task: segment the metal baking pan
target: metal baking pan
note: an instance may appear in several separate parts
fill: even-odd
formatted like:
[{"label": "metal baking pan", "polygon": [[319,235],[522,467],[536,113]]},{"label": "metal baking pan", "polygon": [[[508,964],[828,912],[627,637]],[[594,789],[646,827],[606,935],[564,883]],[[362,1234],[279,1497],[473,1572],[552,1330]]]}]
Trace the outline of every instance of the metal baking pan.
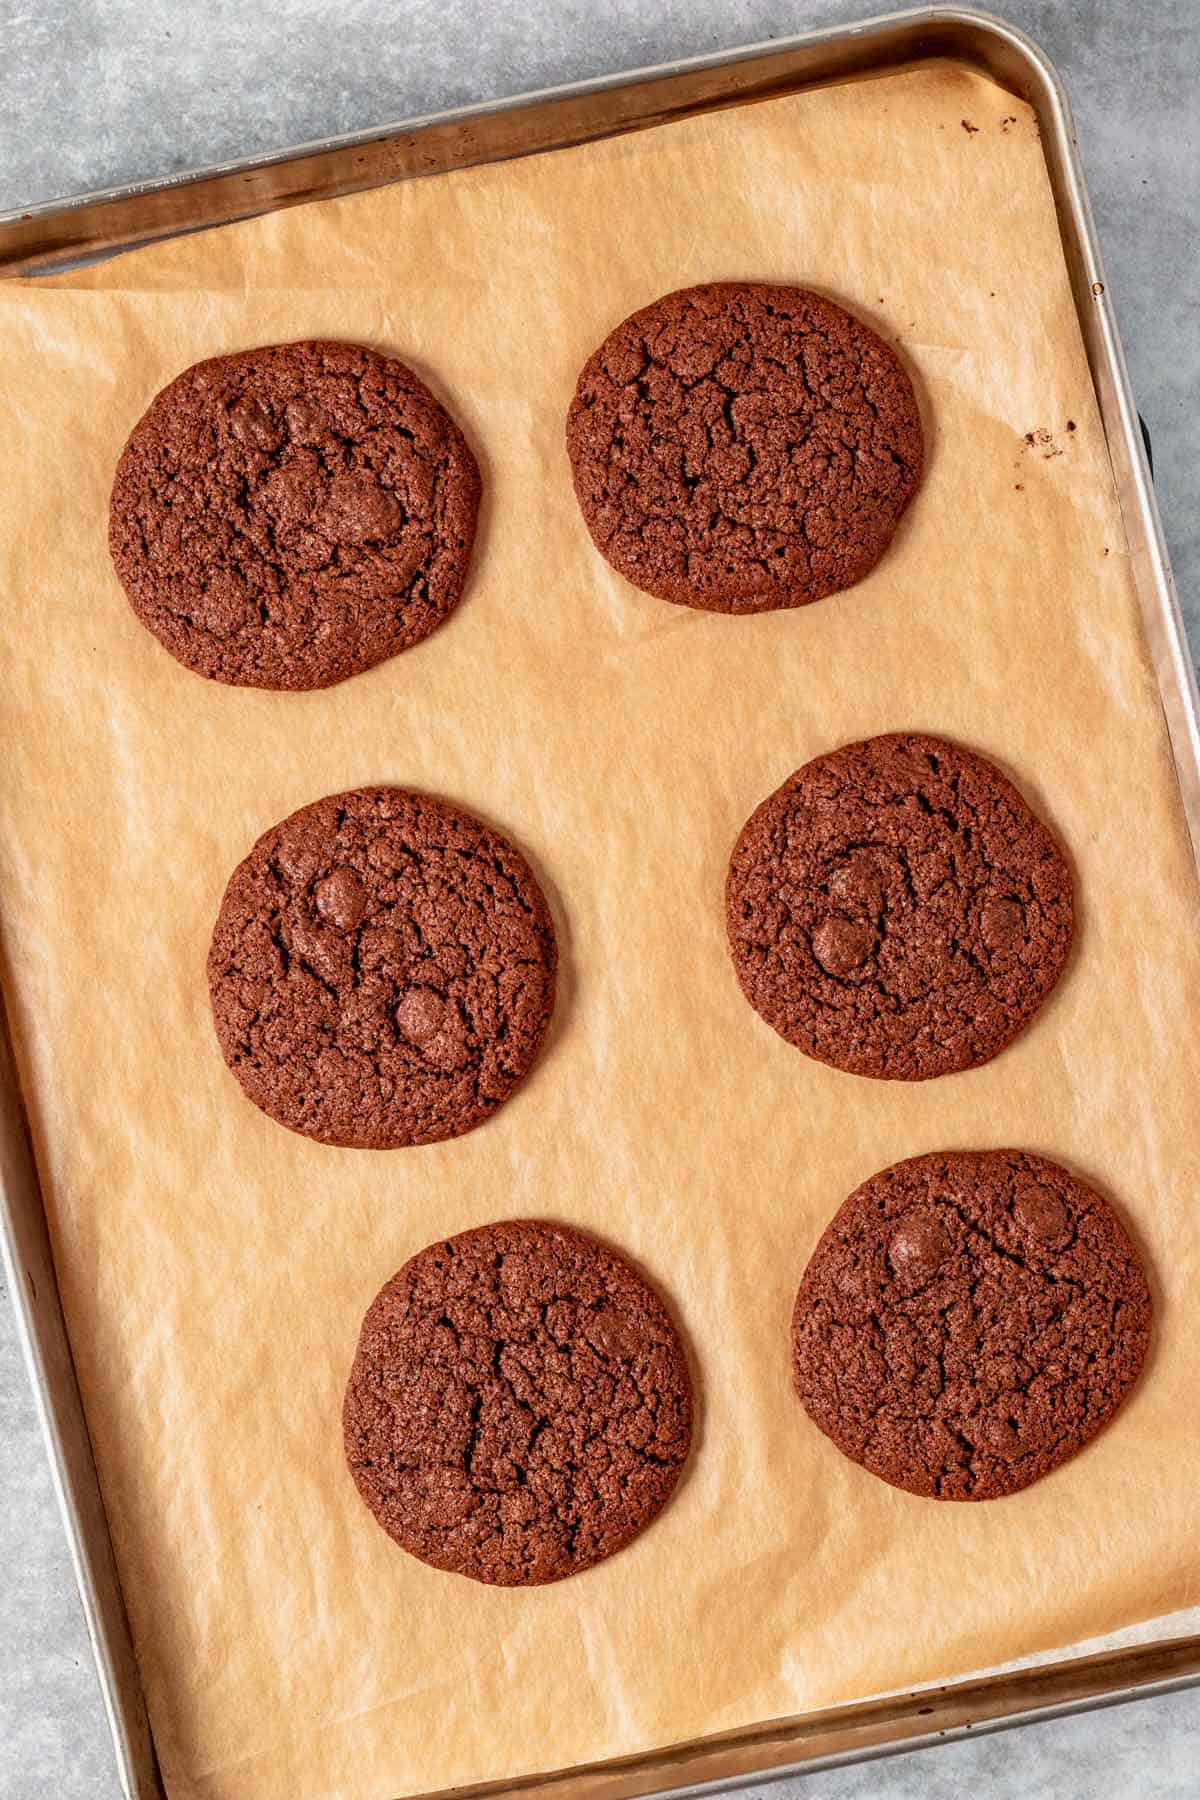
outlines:
[{"label": "metal baking pan", "polygon": [[[697,113],[944,57],[983,72],[1031,105],[1037,117],[1079,319],[1102,416],[1193,849],[1200,855],[1200,703],[1087,197],[1067,98],[1053,66],[1030,40],[998,18],[953,8],[921,7],[869,21],[438,115],[162,181],[136,184],[0,215],[0,275],[41,274],[138,244],[294,204],[642,129]],[[1199,1634],[829,1709],[647,1754],[461,1793],[546,1796],[546,1800],[696,1793],[769,1775],[840,1763],[1200,1682]],[[0,1028],[0,1245],[42,1422],[125,1792],[139,1800],[163,1794],[69,1350],[12,1048]]]}]

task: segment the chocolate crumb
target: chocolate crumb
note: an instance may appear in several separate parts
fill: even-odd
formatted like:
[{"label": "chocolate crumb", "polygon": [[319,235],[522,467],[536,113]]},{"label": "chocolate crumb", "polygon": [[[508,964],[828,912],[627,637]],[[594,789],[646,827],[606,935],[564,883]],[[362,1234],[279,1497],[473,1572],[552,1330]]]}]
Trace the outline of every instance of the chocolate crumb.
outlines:
[{"label": "chocolate crumb", "polygon": [[1052,433],[1046,427],[1038,427],[1024,434],[1024,442],[1027,448],[1040,450],[1045,461],[1064,454],[1057,444]]}]

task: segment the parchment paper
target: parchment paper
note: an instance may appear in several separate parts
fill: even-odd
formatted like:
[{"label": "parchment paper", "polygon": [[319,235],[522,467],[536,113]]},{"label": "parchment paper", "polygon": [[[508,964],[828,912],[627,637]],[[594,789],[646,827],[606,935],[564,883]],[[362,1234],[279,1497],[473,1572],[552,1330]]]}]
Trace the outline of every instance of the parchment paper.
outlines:
[{"label": "parchment paper", "polygon": [[[70,1331],[168,1789],[174,1800],[382,1797],[566,1766],[994,1664],[1194,1603],[1197,1593],[1196,1369],[1200,1364],[1200,1083],[1196,1080],[1197,890],[1032,114],[986,81],[947,67],[760,104],[566,153],[396,187],[130,255],[98,271],[0,292],[0,382],[6,413],[0,880],[8,983]],[[107,488],[124,436],[158,387],[194,359],[251,344],[337,333],[411,358],[452,405],[481,458],[488,494],[473,578],[455,619],[416,650],[330,692],[295,697],[226,689],[186,673],[138,626],[110,571],[105,542]],[[362,1312],[388,1274],[431,1238],[513,1213],[560,1218],[598,1231],[637,1259],[672,1299],[693,1350],[702,1422],[689,1474],[661,1521],[609,1565],[540,1591],[488,1590],[407,1559],[368,1517],[341,1462],[340,1399]],[[208,1018],[203,960],[225,878],[260,830],[318,795],[366,782],[416,783],[476,809],[526,848],[552,896],[564,955],[561,997],[547,1053],[525,1088],[485,1127],[446,1145],[387,1154],[330,1150],[294,1137],[255,1111],[224,1068]],[[935,1505],[895,1492],[843,1459],[803,1416],[789,1389],[787,1317],[799,1275],[825,1221],[854,1185],[887,1162],[941,1146],[1018,1145],[1063,1158],[1115,1199],[1149,1260],[1160,1313],[1151,1366],[1114,1426],[1073,1463],[1016,1499],[982,1506]],[[597,558],[575,511],[562,444],[563,414],[584,356],[627,311],[680,284],[735,276],[809,282],[850,304],[898,341],[917,376],[931,436],[929,475],[892,552],[857,591],[803,610],[736,620],[681,610],[632,590]],[[1079,877],[1080,931],[1072,966],[1032,1030],[982,1071],[916,1085],[870,1083],[817,1066],[779,1040],[741,999],[724,946],[721,894],[729,848],[750,809],[803,760],[844,741],[903,726],[946,733],[998,759],[1064,837]]]}]

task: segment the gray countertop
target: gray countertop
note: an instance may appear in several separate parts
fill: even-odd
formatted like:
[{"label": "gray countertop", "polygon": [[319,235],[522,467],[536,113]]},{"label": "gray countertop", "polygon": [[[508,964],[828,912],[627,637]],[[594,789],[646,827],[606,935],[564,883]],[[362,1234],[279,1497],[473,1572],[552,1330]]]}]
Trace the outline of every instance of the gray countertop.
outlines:
[{"label": "gray countertop", "polygon": [[[276,0],[270,8],[233,0],[0,0],[0,209],[390,122],[417,113],[865,16],[863,0],[438,0]],[[1200,656],[1200,507],[1198,503],[1200,340],[1200,0],[1008,0],[1006,11],[1051,53],[1070,93],[1137,401],[1153,436],[1157,488],[1194,651]],[[0,1291],[0,1792],[10,1800],[108,1800],[119,1792],[86,1637],[6,1297]],[[1200,1689],[775,1786],[774,1795],[802,1787],[803,1800],[877,1800],[973,1794],[995,1800],[1050,1794],[1057,1800],[1191,1800],[1200,1788]]]}]

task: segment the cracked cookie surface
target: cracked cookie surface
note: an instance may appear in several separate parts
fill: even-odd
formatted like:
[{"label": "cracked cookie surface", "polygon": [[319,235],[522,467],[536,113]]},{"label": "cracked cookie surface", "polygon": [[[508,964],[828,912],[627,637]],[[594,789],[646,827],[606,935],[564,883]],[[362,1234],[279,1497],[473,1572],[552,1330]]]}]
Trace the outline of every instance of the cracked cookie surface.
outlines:
[{"label": "cracked cookie surface", "polygon": [[559,1226],[521,1219],[471,1230],[419,1252],[388,1282],[367,1312],[345,1395],[343,1421],[346,1458],[362,1498],[390,1537],[426,1563],[499,1586],[542,1584],[577,1572],[617,1552],[652,1521],[669,1499],[689,1453],[693,1406],[686,1357],[666,1308],[650,1285],[623,1259],[588,1236]]},{"label": "cracked cookie surface", "polygon": [[1050,1160],[1021,1151],[935,1153],[902,1162],[873,1176],[846,1200],[821,1238],[800,1284],[791,1327],[795,1387],[811,1418],[843,1453],[885,1481],[915,1494],[946,1500],[985,1500],[1017,1492],[1075,1455],[1112,1417],[1136,1381],[1148,1350],[1152,1316],[1151,1294],[1135,1250],[1108,1203],[1086,1184]]},{"label": "cracked cookie surface", "polygon": [[115,570],[137,617],[179,661],[197,673],[226,683],[281,690],[321,689],[369,668],[426,638],[460,600],[473,544],[480,491],[478,468],[460,429],[410,368],[355,344],[314,341],[264,347],[195,364],[159,393],[132,432],[117,466],[110,502],[109,543]]},{"label": "cracked cookie surface", "polygon": [[1051,833],[1007,779],[981,756],[921,734],[894,734],[842,747],[803,766],[753,812],[734,846],[726,886],[726,920],[731,955],[743,993],[757,1012],[789,1042],[830,1066],[875,1078],[918,1080],[974,1067],[996,1055],[1028,1023],[1051,991],[1066,961],[1074,933],[1071,873]]},{"label": "cracked cookie surface", "polygon": [[469,814],[425,793],[377,787],[331,796],[298,811],[261,837],[227,883],[207,962],[215,1029],[226,1061],[251,1100],[278,1122],[319,1141],[349,1147],[394,1148],[456,1137],[484,1120],[511,1095],[536,1058],[553,1007],[556,949],[552,922],[542,891],[523,857],[510,843]]},{"label": "cracked cookie surface", "polygon": [[567,444],[578,502],[596,547],[619,572],[642,590],[671,601],[730,614],[807,604],[862,580],[883,554],[921,478],[924,454],[919,410],[910,379],[893,351],[865,324],[821,295],[793,287],[720,282],[674,292],[625,319],[589,359],[580,376],[567,419]]}]

